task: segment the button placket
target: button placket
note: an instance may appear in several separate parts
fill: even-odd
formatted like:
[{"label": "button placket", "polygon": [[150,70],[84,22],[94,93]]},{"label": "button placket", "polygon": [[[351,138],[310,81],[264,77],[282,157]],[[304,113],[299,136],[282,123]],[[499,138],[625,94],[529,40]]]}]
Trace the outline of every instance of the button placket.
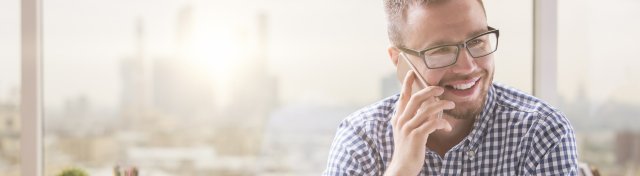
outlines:
[{"label": "button placket", "polygon": [[466,151],[467,158],[470,160],[474,160],[475,158],[476,152],[473,150],[470,149]]}]

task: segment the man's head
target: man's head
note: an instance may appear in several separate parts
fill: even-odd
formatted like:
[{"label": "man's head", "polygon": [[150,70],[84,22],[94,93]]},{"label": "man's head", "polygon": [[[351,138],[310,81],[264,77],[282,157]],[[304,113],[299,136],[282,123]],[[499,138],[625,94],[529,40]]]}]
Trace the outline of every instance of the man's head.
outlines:
[{"label": "man's head", "polygon": [[445,92],[440,98],[452,101],[456,104],[455,109],[445,112],[446,114],[456,118],[469,119],[480,113],[489,88],[492,82],[494,70],[493,54],[475,58],[465,48],[461,48],[456,61],[453,65],[432,69],[427,66],[423,57],[403,53],[398,47],[401,47],[416,51],[421,51],[433,47],[448,44],[458,44],[489,30],[482,1],[478,0],[384,0],[388,21],[388,31],[390,40],[393,46],[389,47],[388,52],[392,61],[397,67],[402,68],[397,64],[404,64],[401,57],[406,56],[416,66],[417,70],[430,86],[439,86],[445,88]]}]

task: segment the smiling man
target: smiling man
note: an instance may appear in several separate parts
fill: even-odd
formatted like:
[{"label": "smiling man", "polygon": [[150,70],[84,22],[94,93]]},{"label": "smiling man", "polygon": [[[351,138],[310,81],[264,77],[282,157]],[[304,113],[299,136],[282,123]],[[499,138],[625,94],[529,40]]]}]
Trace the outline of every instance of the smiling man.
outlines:
[{"label": "smiling man", "polygon": [[398,76],[403,85],[400,94],[388,98],[355,112],[341,122],[332,145],[328,162],[324,175],[390,175],[394,176],[415,175],[577,175],[577,153],[573,128],[561,112],[533,96],[497,83],[493,83],[494,65],[493,53],[497,51],[499,30],[488,25],[482,0],[384,0],[388,23],[388,33],[392,45],[388,50],[389,58],[398,70]]}]

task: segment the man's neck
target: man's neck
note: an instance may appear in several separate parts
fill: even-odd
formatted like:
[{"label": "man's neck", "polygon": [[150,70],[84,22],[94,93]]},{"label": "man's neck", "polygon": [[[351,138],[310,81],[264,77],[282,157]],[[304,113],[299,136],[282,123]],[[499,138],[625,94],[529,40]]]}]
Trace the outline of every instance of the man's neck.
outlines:
[{"label": "man's neck", "polygon": [[459,143],[472,131],[474,122],[475,122],[475,118],[463,119],[458,119],[450,117],[444,117],[444,119],[448,121],[452,127],[452,131],[448,132],[441,130],[436,131],[430,135],[427,143],[427,147],[437,153],[442,157],[444,156],[446,152]]}]

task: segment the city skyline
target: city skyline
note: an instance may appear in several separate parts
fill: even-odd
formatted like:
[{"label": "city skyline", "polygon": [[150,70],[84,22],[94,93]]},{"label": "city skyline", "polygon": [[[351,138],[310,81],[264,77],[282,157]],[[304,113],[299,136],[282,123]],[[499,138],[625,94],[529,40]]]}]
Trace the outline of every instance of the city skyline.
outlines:
[{"label": "city skyline", "polygon": [[[306,157],[315,158],[311,163],[321,163],[338,122],[350,112],[397,92],[400,83],[395,79],[395,69],[386,55],[387,40],[382,3],[365,1],[288,1],[282,0],[238,2],[195,0],[155,0],[153,8],[145,1],[85,1],[61,0],[43,2],[44,48],[43,56],[46,144],[45,148],[51,156],[45,165],[50,168],[61,167],[53,163],[85,161],[87,165],[110,164],[115,160],[132,160],[149,167],[168,167],[179,173],[179,162],[151,163],[147,161],[165,157],[195,161],[181,166],[191,169],[215,164],[195,156],[201,154],[218,156],[219,161],[231,161],[230,167],[246,164],[267,163],[260,168],[267,172],[280,169],[307,173],[321,169],[308,167],[293,168]],[[640,64],[631,48],[639,37],[640,24],[627,24],[628,16],[640,16],[640,2],[629,2],[623,7],[615,3],[603,4],[593,0],[580,3],[576,0],[558,1],[558,108],[565,113],[576,129],[582,153],[587,154],[586,160],[609,164],[619,153],[613,144],[619,132],[640,133],[636,124],[628,123],[640,116],[640,101],[634,92],[640,88],[640,73],[633,67]],[[490,24],[501,29],[500,46],[495,56],[496,72],[494,80],[532,93],[533,20],[531,2],[496,0],[486,2]],[[19,31],[19,1],[0,1],[0,39],[0,48],[8,49],[0,52],[0,103],[4,108],[0,125],[13,124],[8,128],[14,128],[18,112],[20,84]],[[20,139],[13,137],[0,138],[0,143],[12,145]],[[158,150],[174,154],[153,156]],[[276,157],[277,162],[267,160],[284,153],[289,155]],[[619,166],[605,165],[612,172]],[[281,146],[289,143],[293,145],[285,149]],[[185,152],[191,147],[195,149],[193,153]],[[620,32],[607,32],[613,27]]]},{"label": "city skyline", "polygon": [[[208,38],[223,38],[224,42],[237,40],[240,33],[252,25],[252,19],[262,12],[271,18],[268,36],[270,40],[267,65],[268,71],[280,79],[279,85],[283,103],[313,103],[330,104],[341,103],[362,104],[376,101],[380,90],[368,89],[379,84],[378,79],[394,70],[384,51],[387,45],[384,17],[379,3],[348,2],[341,8],[320,4],[291,3],[287,6],[281,6],[276,3],[257,2],[239,11],[240,3],[189,1],[161,1],[157,9],[135,12],[126,10],[117,15],[104,16],[115,8],[111,2],[92,5],[79,2],[78,6],[87,6],[86,12],[92,19],[83,18],[63,10],[66,2],[52,4],[45,3],[46,27],[44,60],[45,70],[45,106],[61,106],[64,99],[80,96],[88,96],[95,100],[97,105],[113,108],[118,104],[119,85],[118,76],[119,58],[135,52],[133,29],[137,19],[143,19],[148,32],[146,37],[147,53],[151,58],[171,57],[175,48],[175,39],[169,36],[175,33],[175,20],[158,20],[163,19],[174,19],[180,8],[190,4],[197,5],[194,16],[198,35],[217,32],[221,35]],[[617,16],[635,15],[612,11],[616,5],[605,5],[601,8],[594,9],[595,3],[581,3],[574,14],[560,13],[559,33],[578,33],[571,36],[559,35],[560,47],[569,42],[579,44],[574,48],[559,48],[558,93],[574,99],[578,80],[599,91],[588,90],[586,95],[603,103],[608,97],[631,103],[640,103],[640,99],[636,99],[627,95],[640,87],[634,80],[640,77],[631,67],[637,60],[626,59],[634,54],[630,51],[624,51],[607,58],[611,53],[601,52],[613,49],[592,50],[590,54],[579,51],[588,43],[626,34],[638,35],[631,32],[603,35],[593,30],[575,30],[569,26],[592,26],[601,31],[599,26],[620,25],[624,24],[623,18],[603,18],[593,14],[591,24],[578,20],[568,20],[591,14],[586,10],[601,11]],[[496,80],[511,85],[527,92],[531,92],[531,73],[510,74],[521,71],[508,67],[513,64],[525,66],[531,64],[520,60],[514,62],[510,59],[529,54],[532,50],[508,48],[515,31],[508,29],[525,29],[509,27],[513,20],[489,14],[491,21],[501,27],[504,34],[503,41],[496,57]],[[0,35],[7,35],[5,42],[0,42],[0,46],[14,52],[1,52],[0,66],[3,70],[13,73],[19,73],[18,45],[10,45],[18,41],[18,29],[4,28]],[[363,4],[361,14],[350,15],[343,21],[325,21],[313,24],[305,21],[323,20],[315,15],[328,10],[336,12],[323,18],[331,18],[350,14],[350,8]],[[0,90],[19,88],[17,75],[3,74],[0,78]],[[18,24],[18,13],[10,8],[0,13],[7,16],[9,24]],[[222,59],[210,63],[228,65],[225,69],[242,69],[243,65]],[[499,5],[487,3],[487,9],[502,9],[509,4]],[[87,24],[73,29],[74,35],[70,36],[68,26],[77,26],[77,22]],[[628,25],[620,30],[635,31],[639,25]],[[304,39],[309,42],[306,46],[295,45],[297,39]],[[587,72],[590,80],[583,80],[578,76]],[[111,32],[103,36],[93,32],[106,30]],[[341,38],[349,38],[348,43],[333,42]],[[330,74],[315,68],[332,68]],[[578,58],[591,58],[586,62],[574,62]],[[18,3],[5,2],[8,7],[17,7]],[[134,3],[131,8],[142,7],[145,3]],[[228,76],[232,70],[225,70],[221,73]],[[218,17],[229,15],[235,18],[225,19]],[[560,2],[560,8],[571,2]],[[78,44],[56,44],[64,41]],[[330,54],[315,52],[309,49],[324,51]],[[622,66],[615,63],[633,62]],[[300,23],[310,25],[304,27],[295,25]],[[101,6],[100,10],[90,11],[97,6]],[[356,24],[349,24],[348,21],[360,21]],[[63,83],[77,85],[70,88]],[[598,58],[606,58],[613,61],[609,62]],[[318,6],[313,9],[304,8],[309,6]],[[59,21],[64,18],[78,19]],[[355,67],[362,71],[352,72]],[[300,15],[291,18],[291,13]],[[337,56],[329,53],[344,53]],[[91,44],[95,48],[85,48]],[[68,65],[76,66],[69,70]],[[353,84],[355,79],[360,84]]]}]

